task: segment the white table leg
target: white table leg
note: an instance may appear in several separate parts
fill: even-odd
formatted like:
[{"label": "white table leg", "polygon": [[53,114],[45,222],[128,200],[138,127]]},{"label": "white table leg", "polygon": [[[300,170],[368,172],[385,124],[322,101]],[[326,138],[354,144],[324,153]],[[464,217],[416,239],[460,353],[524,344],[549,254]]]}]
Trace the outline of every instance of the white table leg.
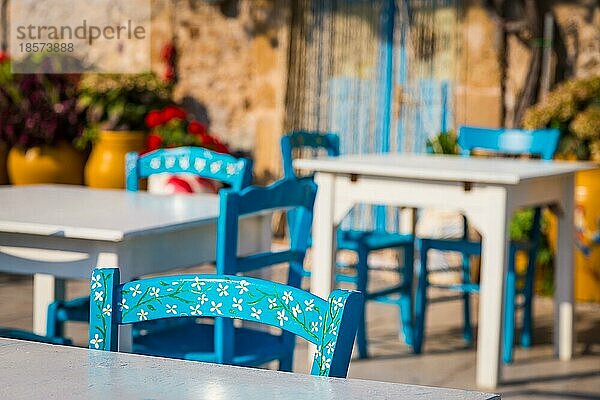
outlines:
[{"label": "white table leg", "polygon": [[501,369],[501,343],[504,284],[508,246],[508,240],[507,225],[509,216],[506,198],[506,190],[498,187],[490,197],[489,202],[486,206],[486,213],[479,218],[479,225],[483,235],[482,248],[482,263],[480,283],[479,314],[477,345],[477,359],[476,382],[478,387],[485,389],[494,389],[500,379]]},{"label": "white table leg", "polygon": [[327,298],[333,289],[333,279],[334,275],[336,247],[335,228],[335,175],[331,174],[317,173],[315,179],[318,186],[313,222],[313,237],[312,260],[311,283],[311,292],[323,298]]},{"label": "white table leg", "polygon": [[46,335],[47,315],[47,309],[49,304],[56,300],[63,300],[65,295],[65,283],[63,279],[58,279],[51,275],[41,274],[35,274],[33,280],[33,332],[40,335]]},{"label": "white table leg", "polygon": [[555,352],[561,360],[570,360],[573,352],[574,334],[574,310],[573,306],[574,298],[573,278],[574,258],[573,249],[575,237],[574,226],[574,178],[572,175],[564,178],[564,187],[562,191],[564,197],[560,215],[558,217],[558,230],[555,281],[556,292],[555,297],[554,320],[554,338]]},{"label": "white table leg", "polygon": [[[315,178],[318,188],[315,204],[313,223],[313,237],[311,279],[310,288],[311,292],[321,297],[326,299],[332,291],[335,265],[336,244],[334,220],[335,210],[335,175],[331,174],[317,173]],[[314,345],[310,345],[308,351],[308,360],[309,372],[312,365],[316,348]]]}]

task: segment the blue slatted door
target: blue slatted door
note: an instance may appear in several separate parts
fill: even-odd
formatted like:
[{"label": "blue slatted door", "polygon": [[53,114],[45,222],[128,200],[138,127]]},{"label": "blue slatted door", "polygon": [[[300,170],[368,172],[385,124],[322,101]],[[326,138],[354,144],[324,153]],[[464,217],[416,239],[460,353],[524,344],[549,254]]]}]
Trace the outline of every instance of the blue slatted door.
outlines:
[{"label": "blue slatted door", "polygon": [[[399,152],[418,153],[426,151],[426,139],[453,127],[452,107],[452,80],[442,76],[436,76],[434,65],[436,58],[418,61],[418,67],[411,48],[419,38],[415,37],[413,24],[418,20],[423,24],[423,15],[428,15],[437,7],[452,8],[451,0],[380,0],[376,1],[360,0],[345,0],[334,4],[345,4],[346,9],[357,4],[368,3],[370,7],[378,7],[377,12],[362,16],[363,20],[371,16],[372,37],[368,38],[355,33],[358,37],[352,40],[373,40],[373,46],[363,46],[361,54],[348,53],[350,57],[356,57],[360,62],[346,61],[351,67],[329,76],[327,83],[327,110],[319,116],[328,130],[340,134],[341,154],[357,154]],[[392,232],[399,230],[399,214],[396,208],[357,205],[341,225],[345,228],[386,230]]]}]

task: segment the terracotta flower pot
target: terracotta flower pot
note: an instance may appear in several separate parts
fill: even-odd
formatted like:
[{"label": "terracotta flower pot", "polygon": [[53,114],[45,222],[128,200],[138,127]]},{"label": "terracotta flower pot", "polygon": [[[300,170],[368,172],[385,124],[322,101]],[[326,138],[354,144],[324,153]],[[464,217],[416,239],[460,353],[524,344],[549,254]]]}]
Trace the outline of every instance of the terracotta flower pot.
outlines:
[{"label": "terracotta flower pot", "polygon": [[44,183],[73,184],[83,184],[83,175],[84,157],[82,153],[78,151],[69,143],[65,141],[61,141],[56,145],[50,145],[36,146],[26,149],[16,146],[11,149],[8,155],[8,160],[7,165],[10,182],[15,185],[39,184]]},{"label": "terracotta flower pot", "polygon": [[87,186],[98,188],[125,188],[125,157],[128,152],[135,151],[141,151],[144,147],[145,133],[140,131],[101,131],[98,142],[94,146],[91,153],[85,168],[85,182]]}]

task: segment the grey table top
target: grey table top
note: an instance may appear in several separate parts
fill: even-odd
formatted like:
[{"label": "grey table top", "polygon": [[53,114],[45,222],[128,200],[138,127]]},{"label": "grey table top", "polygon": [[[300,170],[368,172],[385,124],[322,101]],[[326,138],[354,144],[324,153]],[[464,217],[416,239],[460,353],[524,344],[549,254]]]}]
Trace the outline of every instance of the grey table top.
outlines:
[{"label": "grey table top", "polygon": [[32,186],[9,186],[0,188],[0,232],[21,233],[40,235],[49,235],[81,239],[119,241],[129,237],[207,223],[215,223],[219,213],[219,203],[218,196],[213,194],[160,196],[143,192],[129,192],[122,190],[93,189],[79,186],[59,185],[34,185]]},{"label": "grey table top", "polygon": [[21,399],[133,399],[248,399],[344,399],[426,399],[467,400],[500,399],[496,395],[458,390],[359,380],[315,377],[307,375],[219,365],[119,353],[115,353],[5,339],[0,339],[0,398],[16,400]]}]

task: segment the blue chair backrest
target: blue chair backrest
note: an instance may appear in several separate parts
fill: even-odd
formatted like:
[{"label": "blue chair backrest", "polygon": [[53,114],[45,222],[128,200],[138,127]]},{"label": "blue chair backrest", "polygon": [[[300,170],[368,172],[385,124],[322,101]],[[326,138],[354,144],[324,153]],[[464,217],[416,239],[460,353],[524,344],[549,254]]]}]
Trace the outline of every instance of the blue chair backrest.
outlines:
[{"label": "blue chair backrest", "polygon": [[[217,259],[216,266],[218,274],[231,274],[242,273],[286,262],[290,263],[290,276],[287,284],[300,287],[302,267],[309,240],[312,221],[314,203],[317,187],[312,179],[283,179],[267,187],[250,186],[239,192],[229,188],[220,192],[220,212],[218,220],[217,243]],[[237,249],[239,218],[243,216],[260,212],[269,212],[278,210],[283,210],[287,212],[289,218],[293,218],[295,230],[290,233],[290,249],[276,252],[268,251],[264,253],[238,257]]]},{"label": "blue chair backrest", "polygon": [[344,290],[334,290],[327,301],[303,290],[274,282],[235,276],[201,275],[184,275],[137,280],[121,284],[118,267],[93,270],[91,282],[89,349],[117,351],[118,325],[165,318],[188,317],[217,317],[241,319],[274,326],[300,336],[319,347],[310,373],[316,375],[342,377],[346,376],[357,325],[357,315],[362,297],[361,293]]},{"label": "blue chair backrest", "polygon": [[[316,184],[310,179],[281,180],[267,187],[248,187],[239,192],[231,189],[220,191],[220,211],[217,227],[217,248],[216,273],[220,275],[232,275],[261,269],[284,263],[288,264],[287,286],[301,287],[304,259],[308,245],[313,213],[313,207],[317,189]],[[241,216],[262,212],[270,212],[282,209],[287,212],[287,218],[293,228],[290,233],[289,249],[277,251],[268,250],[260,253],[238,256],[239,221]],[[215,324],[214,345],[217,362],[230,363],[234,356],[235,331],[231,320],[216,319]],[[282,336],[282,346],[288,354],[293,354],[295,343],[294,335],[283,331]]]},{"label": "blue chair backrest", "polygon": [[560,132],[558,129],[545,129],[535,130],[513,129],[501,129],[483,128],[467,126],[461,126],[459,129],[458,142],[462,155],[470,155],[473,150],[479,149],[508,154],[522,154],[539,155],[543,160],[548,160],[552,159],[557,148]]},{"label": "blue chair backrest", "polygon": [[296,176],[293,166],[293,150],[307,148],[316,150],[320,149],[325,150],[329,156],[340,156],[340,143],[338,135],[331,133],[325,133],[305,131],[293,131],[281,137],[281,147],[284,175],[285,178],[291,178]]},{"label": "blue chair backrest", "polygon": [[176,148],[160,149],[141,155],[135,152],[128,153],[126,157],[126,188],[130,191],[138,191],[139,179],[160,173],[191,173],[201,177],[218,181],[228,184],[235,190],[239,190],[251,184],[252,178],[252,161],[244,158],[237,158],[227,154],[218,153],[201,147],[180,147]]}]

